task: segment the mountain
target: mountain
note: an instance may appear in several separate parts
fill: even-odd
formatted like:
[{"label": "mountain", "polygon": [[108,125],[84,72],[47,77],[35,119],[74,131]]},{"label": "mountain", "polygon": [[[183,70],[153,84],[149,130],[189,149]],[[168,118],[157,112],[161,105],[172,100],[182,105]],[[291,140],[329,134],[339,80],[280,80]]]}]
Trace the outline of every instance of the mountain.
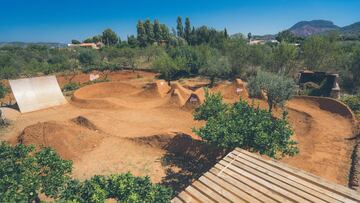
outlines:
[{"label": "mountain", "polygon": [[62,48],[67,46],[67,45],[63,43],[49,42],[36,42],[32,43],[26,42],[0,42],[0,47],[5,46],[14,46],[25,47],[29,45],[39,45],[46,46],[50,48]]},{"label": "mountain", "polygon": [[329,31],[338,30],[341,28],[333,23],[333,22],[325,20],[313,20],[311,21],[301,21],[292,26],[292,27],[288,29],[297,36],[302,37],[306,37],[315,34],[317,34]]},{"label": "mountain", "polygon": [[346,35],[359,35],[360,33],[360,22],[357,22],[350,25],[346,26],[345,26],[340,29],[341,34]]}]

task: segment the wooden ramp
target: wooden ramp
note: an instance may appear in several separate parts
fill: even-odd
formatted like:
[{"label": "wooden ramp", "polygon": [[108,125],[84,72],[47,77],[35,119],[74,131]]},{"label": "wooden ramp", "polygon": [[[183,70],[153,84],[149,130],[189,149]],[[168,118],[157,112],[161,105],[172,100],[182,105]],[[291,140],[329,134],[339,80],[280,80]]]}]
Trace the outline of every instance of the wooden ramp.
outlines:
[{"label": "wooden ramp", "polygon": [[264,202],[268,203],[275,202],[360,202],[360,193],[343,186],[332,183],[308,173],[273,160],[267,160],[257,155],[238,148],[231,152],[206,173],[180,193],[171,201],[172,203],[185,202]]}]

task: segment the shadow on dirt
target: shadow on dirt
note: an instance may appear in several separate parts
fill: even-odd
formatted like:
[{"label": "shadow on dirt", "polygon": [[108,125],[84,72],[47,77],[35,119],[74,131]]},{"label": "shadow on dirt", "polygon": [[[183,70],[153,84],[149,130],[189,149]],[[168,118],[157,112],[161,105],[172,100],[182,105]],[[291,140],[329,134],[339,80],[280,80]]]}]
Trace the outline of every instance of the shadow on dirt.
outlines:
[{"label": "shadow on dirt", "polygon": [[177,133],[165,147],[166,153],[162,158],[162,164],[166,169],[166,175],[160,184],[171,187],[174,191],[173,195],[176,195],[197,179],[204,173],[210,169],[214,164],[226,154],[226,152],[199,140],[195,140],[188,135],[180,133]]}]

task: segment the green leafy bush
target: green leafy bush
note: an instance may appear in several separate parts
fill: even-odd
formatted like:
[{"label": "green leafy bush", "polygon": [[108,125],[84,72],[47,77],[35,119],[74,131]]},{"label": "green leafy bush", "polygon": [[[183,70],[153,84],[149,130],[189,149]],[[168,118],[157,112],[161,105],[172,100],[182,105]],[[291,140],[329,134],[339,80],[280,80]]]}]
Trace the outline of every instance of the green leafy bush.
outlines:
[{"label": "green leafy bush", "polygon": [[285,111],[281,119],[279,119],[272,117],[271,113],[262,109],[253,107],[246,102],[241,100],[231,106],[228,106],[221,101],[219,95],[206,94],[205,103],[196,110],[194,114],[194,119],[207,121],[205,126],[198,129],[193,129],[194,132],[207,142],[214,144],[221,148],[230,149],[237,147],[267,155],[276,158],[287,155],[294,156],[298,151],[295,141],[291,140],[293,132],[287,120],[287,114]]},{"label": "green leafy bush", "polygon": [[21,144],[14,146],[14,147],[4,142],[0,142],[0,202],[30,202],[38,200],[38,194],[42,193],[50,197],[56,198],[58,196],[64,185],[70,179],[70,175],[72,168],[72,162],[70,161],[62,160],[55,151],[49,148],[43,148],[37,152],[33,146],[26,146]]},{"label": "green leafy bush", "polygon": [[294,93],[295,84],[293,80],[284,76],[278,75],[272,73],[266,72],[259,72],[256,77],[254,77],[250,80],[248,84],[249,94],[252,97],[258,97],[265,93],[267,98],[267,102],[269,107],[269,112],[271,112],[273,108],[280,105],[282,108],[286,101],[290,99]]},{"label": "green leafy bush", "polygon": [[62,194],[62,199],[69,200],[77,202],[104,202],[106,199],[111,198],[115,199],[120,202],[158,202],[160,203],[165,202],[169,202],[172,194],[171,190],[162,186],[156,184],[152,184],[149,177],[135,177],[129,173],[124,174],[105,176],[95,176],[90,179],[83,182],[75,181],[70,181],[67,188]]},{"label": "green leafy bush", "polygon": [[40,200],[38,194],[44,194],[48,197],[65,202],[105,202],[106,199],[113,198],[121,202],[152,202],[156,203],[169,202],[172,194],[171,189],[156,184],[152,184],[149,177],[138,177],[134,176],[129,173],[106,176],[93,176],[90,180],[80,181],[75,179],[71,179],[72,163],[71,161],[62,160],[56,152],[50,148],[42,148],[36,151],[34,146],[27,146],[20,144],[13,146],[1,141],[0,146],[0,202],[31,202]]},{"label": "green leafy bush", "polygon": [[70,82],[70,83],[65,84],[63,88],[63,91],[72,91],[77,89],[80,88],[81,85],[78,83],[74,82]]},{"label": "green leafy bush", "polygon": [[357,95],[346,95],[341,98],[342,103],[343,102],[350,107],[353,112],[354,112],[357,117],[360,117],[360,96],[359,94]]}]

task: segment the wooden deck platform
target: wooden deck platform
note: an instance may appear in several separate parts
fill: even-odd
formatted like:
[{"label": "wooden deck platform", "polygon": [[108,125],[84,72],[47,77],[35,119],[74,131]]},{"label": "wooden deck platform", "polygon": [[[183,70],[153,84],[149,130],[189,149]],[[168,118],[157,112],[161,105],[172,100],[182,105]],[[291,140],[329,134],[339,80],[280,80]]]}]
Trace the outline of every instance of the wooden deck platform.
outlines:
[{"label": "wooden deck platform", "polygon": [[308,173],[273,160],[267,160],[257,155],[238,148],[237,148],[221,160],[212,168],[175,197],[171,202],[173,203],[188,202],[219,202],[223,203],[230,202],[264,202],[268,203],[277,202],[360,202],[360,193],[343,186],[335,184]]}]

